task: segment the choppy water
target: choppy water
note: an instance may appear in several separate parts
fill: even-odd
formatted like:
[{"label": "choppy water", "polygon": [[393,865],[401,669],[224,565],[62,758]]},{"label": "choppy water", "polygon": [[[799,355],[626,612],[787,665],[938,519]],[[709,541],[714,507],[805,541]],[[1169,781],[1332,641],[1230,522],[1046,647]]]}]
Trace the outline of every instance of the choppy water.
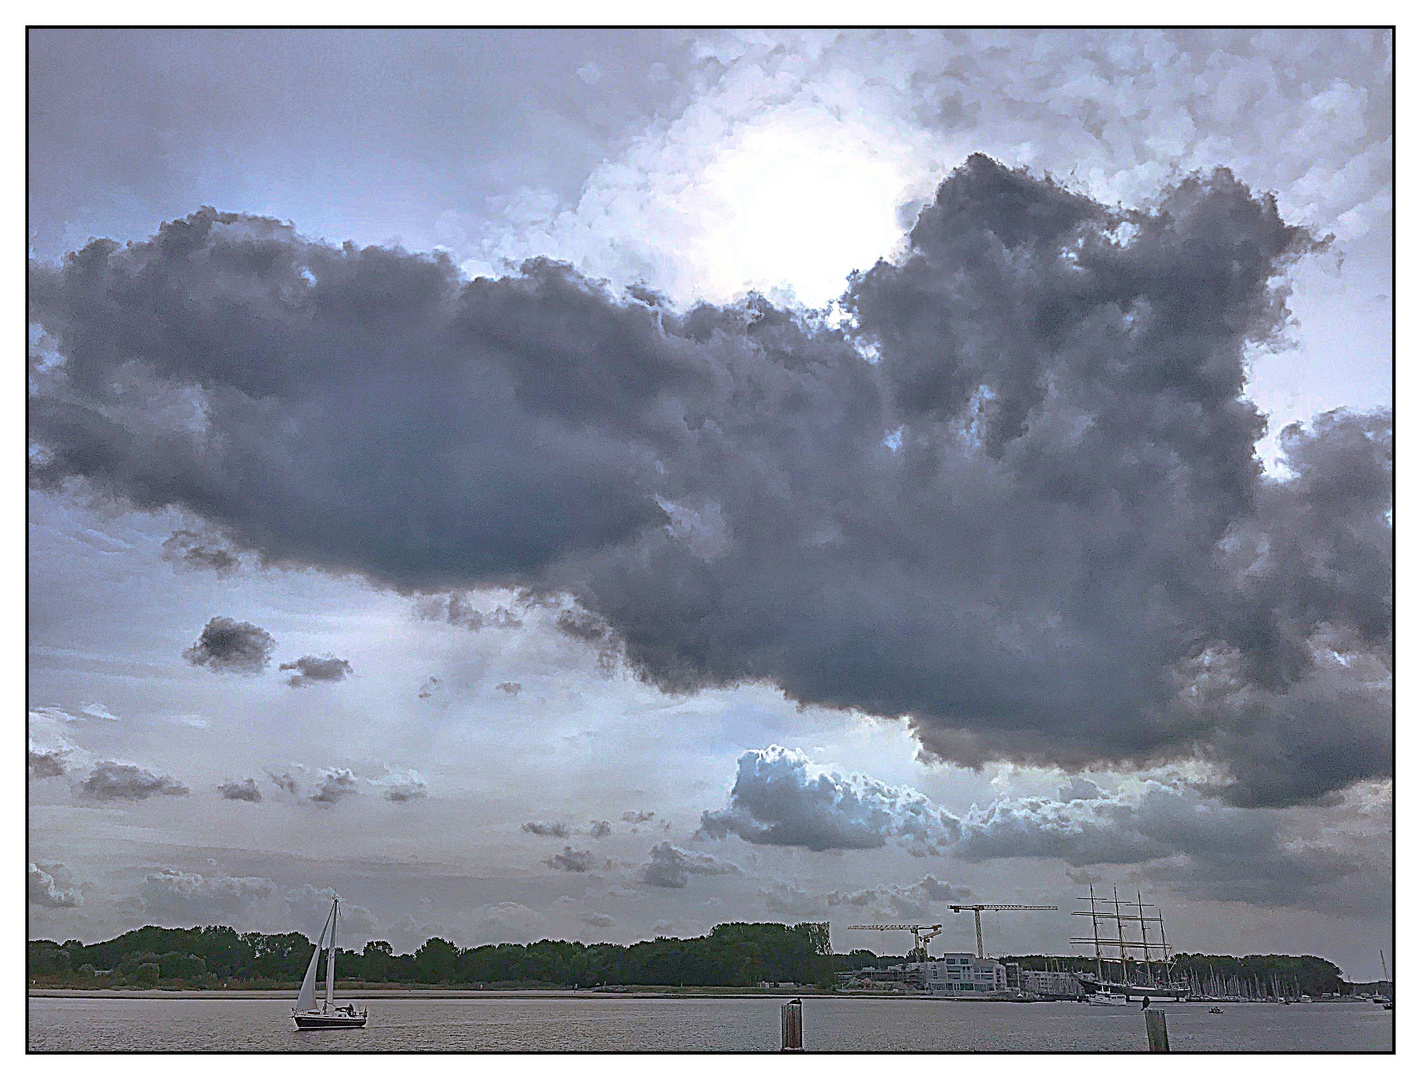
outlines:
[{"label": "choppy water", "polygon": [[[30,998],[27,1046],[36,1051],[696,1051],[749,1052],[779,1050],[779,998],[649,999],[590,996],[583,998],[369,999],[370,1025],[361,1031],[297,1032],[289,1019],[289,1001],[240,999]],[[804,1042],[808,1051],[1147,1051],[1145,1023],[1138,1009],[1091,1007],[1074,1002],[1018,1004],[878,999],[806,999],[803,1006]],[[1172,1051],[1390,1051],[1394,1044],[1393,1013],[1371,1004],[1224,1005],[1221,1016],[1198,1004],[1165,1005]]]}]

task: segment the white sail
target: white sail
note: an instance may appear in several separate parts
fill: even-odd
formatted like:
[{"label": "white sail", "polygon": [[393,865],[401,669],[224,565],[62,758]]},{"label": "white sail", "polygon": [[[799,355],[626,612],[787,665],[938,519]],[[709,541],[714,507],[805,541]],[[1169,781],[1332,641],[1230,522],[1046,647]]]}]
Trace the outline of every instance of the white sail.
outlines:
[{"label": "white sail", "polygon": [[301,1012],[312,1011],[316,1006],[315,988],[321,952],[327,929],[330,925],[331,915],[326,921],[315,945],[314,952],[299,991],[296,1006],[296,1010]]},{"label": "white sail", "polygon": [[338,898],[333,901],[331,920],[331,929],[327,963],[325,1004],[328,1011],[333,1003],[333,995],[335,979],[336,943],[336,929],[338,905]]}]

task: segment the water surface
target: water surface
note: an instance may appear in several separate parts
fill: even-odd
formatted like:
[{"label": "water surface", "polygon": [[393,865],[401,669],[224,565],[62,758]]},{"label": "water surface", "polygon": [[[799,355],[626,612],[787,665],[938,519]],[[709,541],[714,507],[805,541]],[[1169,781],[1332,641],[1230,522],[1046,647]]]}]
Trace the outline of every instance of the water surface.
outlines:
[{"label": "water surface", "polygon": [[[693,1051],[754,1052],[779,1050],[781,998],[617,998],[593,994],[586,997],[369,999],[370,1026],[356,1031],[296,1032],[289,1017],[290,1001],[269,999],[29,998],[28,1047],[38,1051]],[[1100,1008],[1072,1002],[1028,1004],[807,997],[803,1006],[804,1040],[808,1051],[1147,1051],[1144,1019],[1136,1008]],[[1164,1006],[1172,1051],[1390,1051],[1394,1046],[1393,1014],[1373,1004],[1225,1005],[1220,1016],[1195,1003]]]}]

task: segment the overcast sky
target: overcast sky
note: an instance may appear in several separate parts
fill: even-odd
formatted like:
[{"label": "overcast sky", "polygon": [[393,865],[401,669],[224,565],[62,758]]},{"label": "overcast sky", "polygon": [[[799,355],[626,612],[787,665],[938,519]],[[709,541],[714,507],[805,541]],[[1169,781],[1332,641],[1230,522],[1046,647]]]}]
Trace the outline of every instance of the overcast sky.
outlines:
[{"label": "overcast sky", "polygon": [[902,951],[907,943],[844,928],[879,919],[944,921],[943,949],[974,948],[973,927],[947,901],[1059,904],[1061,910],[987,918],[990,950],[1067,952],[1074,898],[1090,883],[1161,903],[1180,951],[1320,953],[1363,980],[1391,939],[1392,708],[1391,503],[1392,46],[1386,33],[1123,32],[831,33],[45,31],[30,34],[30,910],[32,935],[93,940],[138,925],[212,923],[316,934],[331,889],[348,898],[346,940],[613,940],[703,933],[719,921],[829,919],[835,947]]}]

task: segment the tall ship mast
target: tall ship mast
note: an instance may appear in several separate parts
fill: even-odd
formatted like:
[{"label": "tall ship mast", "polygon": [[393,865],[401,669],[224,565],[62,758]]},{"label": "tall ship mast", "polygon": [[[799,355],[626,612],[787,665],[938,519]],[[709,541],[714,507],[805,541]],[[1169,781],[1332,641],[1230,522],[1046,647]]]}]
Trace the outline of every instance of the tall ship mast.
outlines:
[{"label": "tall ship mast", "polygon": [[1110,898],[1096,895],[1092,884],[1087,897],[1077,897],[1088,908],[1074,911],[1072,915],[1090,920],[1090,935],[1070,938],[1071,944],[1093,946],[1094,973],[1082,972],[1077,975],[1086,993],[1122,994],[1130,1001],[1141,998],[1183,1000],[1191,994],[1189,984],[1174,974],[1175,959],[1167,938],[1163,913],[1157,905],[1145,903],[1139,891],[1135,901],[1121,900],[1115,887]]}]

